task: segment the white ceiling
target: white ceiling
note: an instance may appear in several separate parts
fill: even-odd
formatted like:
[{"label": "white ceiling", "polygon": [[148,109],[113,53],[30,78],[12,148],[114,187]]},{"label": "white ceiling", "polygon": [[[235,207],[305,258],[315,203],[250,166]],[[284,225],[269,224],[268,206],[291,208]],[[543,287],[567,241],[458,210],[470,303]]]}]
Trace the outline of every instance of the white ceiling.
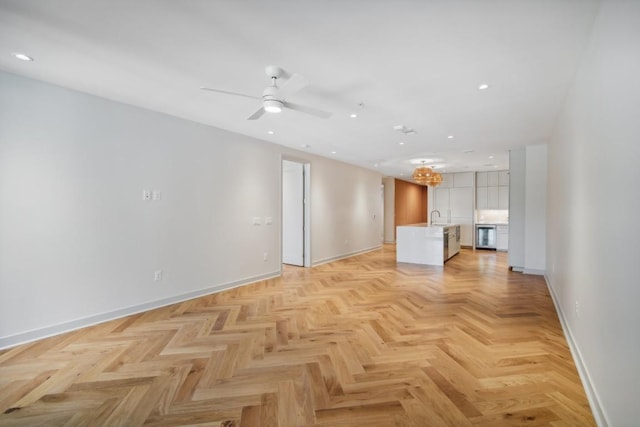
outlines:
[{"label": "white ceiling", "polygon": [[[412,161],[427,158],[447,171],[507,169],[509,148],[547,142],[562,102],[570,87],[598,7],[598,0],[506,0],[502,1],[302,0],[100,0],[0,0],[0,69],[115,100],[199,122],[380,171],[386,175],[408,178],[414,167]],[[260,106],[259,101],[199,90],[205,86],[260,96],[269,81],[263,69],[270,63],[306,77],[310,84],[289,100],[333,112],[327,120],[288,110],[280,114],[266,114],[258,121],[245,120]],[[32,62],[18,61],[11,54],[20,51],[36,59]],[[416,130],[415,135],[405,135],[392,128],[401,124]],[[478,84],[489,83],[489,90],[478,91]]]}]

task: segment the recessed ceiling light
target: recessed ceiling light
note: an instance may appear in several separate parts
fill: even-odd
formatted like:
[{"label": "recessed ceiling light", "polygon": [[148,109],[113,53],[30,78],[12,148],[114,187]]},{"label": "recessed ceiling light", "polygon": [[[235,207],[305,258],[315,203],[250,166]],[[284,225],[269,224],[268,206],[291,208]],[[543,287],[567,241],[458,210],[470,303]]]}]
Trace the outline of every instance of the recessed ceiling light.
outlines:
[{"label": "recessed ceiling light", "polygon": [[478,90],[485,90],[489,88],[489,85],[485,83],[478,85]]},{"label": "recessed ceiling light", "polygon": [[13,56],[18,59],[24,61],[32,61],[35,60],[31,57],[25,54],[21,53],[13,53]]},{"label": "recessed ceiling light", "polygon": [[399,145],[403,145],[406,143],[403,142],[399,142]]},{"label": "recessed ceiling light", "polygon": [[455,138],[452,136],[454,135],[450,135],[446,138],[451,139]]},{"label": "recessed ceiling light", "polygon": [[355,113],[351,113],[349,117],[352,118],[356,118],[359,116]]},{"label": "recessed ceiling light", "polygon": [[273,135],[275,132],[272,130],[270,130],[266,132],[270,135]]},{"label": "recessed ceiling light", "polygon": [[335,154],[338,152],[335,151],[331,151],[331,154]]},{"label": "recessed ceiling light", "polygon": [[490,154],[489,159],[493,159],[494,157],[495,156],[491,155]]}]

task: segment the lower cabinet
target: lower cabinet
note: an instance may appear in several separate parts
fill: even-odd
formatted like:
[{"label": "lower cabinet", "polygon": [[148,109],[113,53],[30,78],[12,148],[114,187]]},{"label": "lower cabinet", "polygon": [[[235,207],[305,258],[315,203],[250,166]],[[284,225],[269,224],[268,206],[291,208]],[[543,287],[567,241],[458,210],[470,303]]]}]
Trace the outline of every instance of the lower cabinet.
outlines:
[{"label": "lower cabinet", "polygon": [[497,233],[497,242],[496,249],[499,251],[507,251],[508,247],[509,225],[497,225],[496,229]]}]

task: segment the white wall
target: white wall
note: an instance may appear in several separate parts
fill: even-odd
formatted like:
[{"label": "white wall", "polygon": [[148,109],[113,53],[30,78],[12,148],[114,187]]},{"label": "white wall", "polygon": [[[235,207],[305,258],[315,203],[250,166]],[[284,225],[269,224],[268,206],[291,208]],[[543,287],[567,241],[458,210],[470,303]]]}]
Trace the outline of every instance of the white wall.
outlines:
[{"label": "white wall", "polygon": [[604,415],[611,426],[637,426],[640,415],[638,386],[640,382],[640,281],[638,273],[638,258],[640,239],[640,56],[640,1],[604,1],[595,23],[591,40],[573,86],[558,120],[549,148],[549,176],[547,250],[548,279],[573,344],[590,383],[586,387],[599,399],[595,409],[598,416]]},{"label": "white wall", "polygon": [[509,224],[509,265],[513,270],[530,274],[544,274],[546,259],[546,205],[547,183],[547,148],[546,144],[528,146],[521,149],[510,150]]},{"label": "white wall", "polygon": [[[0,285],[0,348],[21,342],[280,273],[281,161],[284,147],[169,116],[112,102],[0,71]],[[368,210],[379,209],[380,174],[319,157],[313,159],[312,193],[315,205],[312,218],[315,260],[321,260],[369,249],[378,245],[382,226],[371,219]],[[142,189],[161,190],[162,200],[142,201]],[[251,225],[254,216],[274,218],[273,225]],[[163,269],[164,280],[154,283],[154,270]],[[263,252],[271,254],[267,262],[263,261]],[[241,174],[240,166],[252,173]]]},{"label": "white wall", "polygon": [[524,273],[537,274],[544,274],[545,270],[546,256],[546,207],[547,185],[547,144],[543,145],[526,146],[525,197],[524,260]]},{"label": "white wall", "polygon": [[510,150],[509,155],[510,180],[509,197],[509,233],[508,258],[509,266],[518,271],[523,271],[525,263],[525,219],[526,197],[526,150],[522,148]]},{"label": "white wall", "polygon": [[380,186],[383,180],[379,173],[317,156],[308,156],[311,166],[311,242],[312,266],[368,250],[380,247],[383,227],[383,220],[379,214],[382,210],[382,201],[380,197]]},{"label": "white wall", "polygon": [[395,243],[395,179],[391,177],[387,177],[383,179],[384,189],[384,243]]}]

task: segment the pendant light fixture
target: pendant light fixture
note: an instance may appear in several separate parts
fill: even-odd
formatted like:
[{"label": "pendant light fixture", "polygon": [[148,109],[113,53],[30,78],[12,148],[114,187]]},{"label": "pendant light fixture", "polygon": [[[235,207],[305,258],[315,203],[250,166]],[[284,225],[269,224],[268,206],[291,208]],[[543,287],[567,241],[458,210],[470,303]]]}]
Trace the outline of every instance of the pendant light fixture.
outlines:
[{"label": "pendant light fixture", "polygon": [[430,167],[427,167],[424,160],[422,162],[422,166],[416,168],[412,175],[413,180],[417,183],[421,185],[427,185],[433,187],[435,187],[441,183],[443,179],[441,174],[433,171]]},{"label": "pendant light fixture", "polygon": [[433,173],[427,183],[427,185],[432,186],[430,187],[435,187],[442,183],[443,179],[441,174],[437,172],[433,172]]},{"label": "pendant light fixture", "polygon": [[415,180],[418,184],[423,185],[427,185],[430,178],[433,173],[432,169],[426,166],[424,159],[421,164],[423,165],[416,168],[412,175],[413,180]]}]

